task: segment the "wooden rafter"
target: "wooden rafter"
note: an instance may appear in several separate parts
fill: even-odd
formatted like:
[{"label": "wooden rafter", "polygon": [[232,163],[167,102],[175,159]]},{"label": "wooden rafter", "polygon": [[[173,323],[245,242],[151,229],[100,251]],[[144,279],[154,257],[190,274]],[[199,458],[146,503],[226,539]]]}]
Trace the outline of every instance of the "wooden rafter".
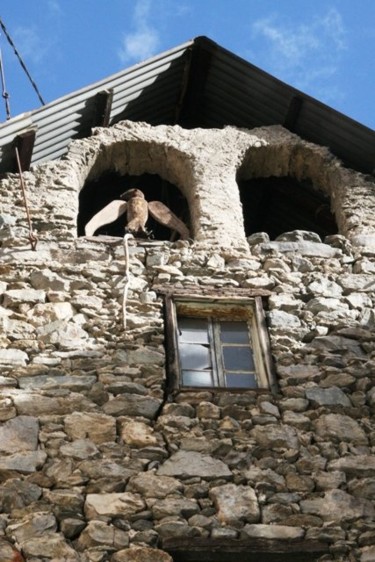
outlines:
[{"label": "wooden rafter", "polygon": [[300,96],[293,96],[290,102],[285,118],[283,126],[292,132],[295,131],[297,123],[303,104],[303,98]]},{"label": "wooden rafter", "polygon": [[95,95],[95,109],[93,121],[93,127],[99,126],[100,127],[105,127],[109,126],[111,109],[112,105],[113,97],[113,89],[109,90],[106,90],[99,92]]},{"label": "wooden rafter", "polygon": [[[23,171],[28,171],[30,167],[32,156],[36,135],[36,129],[30,129],[17,136],[14,140],[14,145],[18,150],[19,157],[21,166]],[[12,169],[13,173],[18,170],[17,160],[15,154]]]}]

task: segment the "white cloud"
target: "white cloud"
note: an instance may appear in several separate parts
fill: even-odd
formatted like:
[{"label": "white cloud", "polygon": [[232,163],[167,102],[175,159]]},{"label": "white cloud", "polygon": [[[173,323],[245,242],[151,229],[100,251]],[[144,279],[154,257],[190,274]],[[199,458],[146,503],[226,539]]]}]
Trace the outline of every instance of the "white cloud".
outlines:
[{"label": "white cloud", "polygon": [[61,15],[63,12],[63,11],[60,4],[58,0],[48,0],[47,3],[47,7],[50,11],[53,14],[57,15]]},{"label": "white cloud", "polygon": [[155,53],[159,42],[159,38],[157,32],[151,28],[146,27],[143,29],[138,29],[135,33],[128,34],[124,37],[122,49],[119,52],[120,59],[124,63],[131,61],[135,62],[149,58]]},{"label": "white cloud", "polygon": [[30,27],[18,27],[15,31],[14,44],[24,60],[36,64],[40,63],[48,52],[48,48],[34,28]]},{"label": "white cloud", "polygon": [[135,5],[133,19],[133,25],[134,31],[124,35],[121,48],[118,53],[122,63],[137,62],[148,58],[157,53],[160,42],[159,34],[156,28],[150,24],[151,0],[137,0]]},{"label": "white cloud", "polygon": [[320,45],[319,41],[310,30],[303,25],[292,33],[283,27],[279,27],[269,18],[257,22],[253,25],[253,29],[257,34],[262,35],[267,40],[272,51],[271,54],[276,54],[276,51],[283,60],[283,64],[294,65],[298,64],[305,57],[307,53],[317,49]]},{"label": "white cloud", "polygon": [[262,40],[257,46],[258,56],[262,66],[267,68],[282,79],[291,83],[299,89],[309,89],[313,84],[315,92],[328,98],[336,97],[339,93],[337,87],[329,84],[329,80],[338,72],[342,52],[346,47],[346,33],[341,15],[336,9],[332,8],[321,16],[313,19],[309,22],[296,25],[289,21],[282,20],[276,16],[256,21],[252,27],[254,38]]},{"label": "white cloud", "polygon": [[330,9],[327,13],[323,19],[322,17],[321,23],[326,32],[327,36],[330,37],[333,43],[336,44],[337,49],[341,50],[346,48],[346,41],[345,37],[346,33],[344,27],[341,15],[338,11],[334,9]]},{"label": "white cloud", "polygon": [[179,17],[182,17],[190,15],[193,13],[193,7],[190,5],[179,3],[178,5],[174,5],[173,8],[174,14]]},{"label": "white cloud", "polygon": [[135,5],[134,12],[134,17],[133,17],[136,24],[140,25],[144,23],[148,18],[150,13],[151,5],[151,1],[149,0],[137,0]]}]

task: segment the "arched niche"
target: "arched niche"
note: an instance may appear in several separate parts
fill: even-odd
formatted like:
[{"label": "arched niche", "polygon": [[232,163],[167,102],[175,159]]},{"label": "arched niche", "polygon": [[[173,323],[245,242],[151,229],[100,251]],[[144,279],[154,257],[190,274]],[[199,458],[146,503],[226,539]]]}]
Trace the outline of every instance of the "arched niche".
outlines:
[{"label": "arched niche", "polygon": [[239,191],[243,209],[245,232],[247,236],[260,231],[268,233],[271,239],[275,239],[282,233],[294,230],[303,230],[316,232],[323,239],[328,235],[337,233],[338,231],[334,216],[330,210],[330,202],[329,198],[313,187],[309,180],[299,181],[290,176],[278,177],[273,176],[268,178],[255,178],[247,180],[238,180]]},{"label": "arched niche", "polygon": [[[84,228],[88,221],[99,211],[112,201],[120,198],[121,194],[132,188],[137,188],[143,192],[147,201],[161,201],[190,229],[189,207],[186,199],[177,186],[167,181],[157,174],[145,173],[138,175],[122,175],[118,172],[110,170],[101,174],[98,178],[87,181],[79,196],[79,209],[77,225],[78,236],[84,235]],[[151,232],[151,238],[157,240],[173,240],[178,238],[178,233],[172,231],[149,216],[146,229]],[[102,226],[96,231],[95,235],[123,236],[125,231],[126,219],[124,214],[112,223]]]},{"label": "arched niche", "polygon": [[338,232],[335,216],[331,209],[331,187],[328,174],[324,171],[325,159],[321,153],[289,146],[274,146],[250,150],[245,156],[238,170],[236,179],[239,189],[242,206],[246,236],[262,231],[268,233],[271,239],[275,239],[282,233],[294,230],[304,230],[316,232],[321,238]]},{"label": "arched niche", "polygon": [[[187,227],[193,237],[197,220],[196,207],[192,204],[195,197],[195,186],[191,154],[187,151],[181,150],[170,141],[165,132],[141,123],[124,123],[109,129],[98,129],[92,137],[74,142],[66,158],[66,164],[70,171],[69,176],[74,179],[77,186],[77,201],[78,205],[77,228],[78,237],[84,235],[84,227],[92,217],[109,203],[117,199],[128,189],[135,188],[142,191],[147,201],[160,201],[174,213]],[[179,235],[150,218],[145,228],[152,231],[155,240],[176,240]],[[115,222],[104,226],[97,230],[95,234],[104,234],[115,236],[124,236],[127,215],[123,215]]]}]

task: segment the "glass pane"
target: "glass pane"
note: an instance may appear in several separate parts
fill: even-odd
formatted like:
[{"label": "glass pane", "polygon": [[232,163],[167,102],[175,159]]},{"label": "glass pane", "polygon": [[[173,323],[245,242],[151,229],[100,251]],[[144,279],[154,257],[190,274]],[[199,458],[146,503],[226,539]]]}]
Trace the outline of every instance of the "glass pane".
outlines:
[{"label": "glass pane", "polygon": [[178,333],[179,341],[187,343],[209,343],[208,334],[208,324],[206,319],[196,318],[186,318],[182,317],[178,319]]},{"label": "glass pane", "polygon": [[181,365],[182,369],[193,369],[202,370],[211,368],[211,358],[210,354],[209,347],[207,346],[196,344],[190,344],[180,343],[179,348],[179,352]]},{"label": "glass pane", "polygon": [[232,388],[257,388],[257,383],[256,378],[254,374],[242,373],[234,373],[226,372],[226,386]]},{"label": "glass pane", "polygon": [[211,371],[199,372],[201,371],[182,371],[182,386],[188,386],[213,387],[213,380]]},{"label": "glass pane", "polygon": [[221,341],[224,343],[234,343],[249,344],[248,326],[247,322],[233,321],[220,321],[221,333]]},{"label": "glass pane", "polygon": [[222,346],[223,353],[224,367],[227,370],[255,371],[253,356],[250,348],[243,346]]}]

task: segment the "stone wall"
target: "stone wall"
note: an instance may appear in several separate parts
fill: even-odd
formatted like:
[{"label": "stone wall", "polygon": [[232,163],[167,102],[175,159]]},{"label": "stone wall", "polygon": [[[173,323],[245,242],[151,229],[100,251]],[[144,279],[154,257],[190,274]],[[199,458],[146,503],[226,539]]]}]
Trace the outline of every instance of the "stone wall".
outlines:
[{"label": "stone wall", "polygon": [[[320,559],[368,562],[375,559],[374,375],[375,223],[375,191],[370,179],[345,168],[324,149],[307,143],[277,126],[250,131],[236,129],[187,131],[177,127],[154,127],[126,122],[97,132],[92,138],[74,142],[68,155],[59,161],[43,164],[25,174],[32,219],[39,237],[36,252],[27,244],[27,226],[16,174],[1,181],[0,334],[0,560],[20,553],[27,562],[58,560],[90,562],[168,562],[168,541],[247,543],[261,538],[276,543],[325,545],[327,553]],[[269,290],[267,318],[279,392],[182,392],[170,397],[166,392],[163,300],[156,288],[160,286],[198,291],[211,287],[233,293],[238,289]],[[129,289],[126,305],[126,331],[123,327],[123,298],[126,268],[122,238],[76,238],[77,194],[87,180],[110,168],[125,174],[157,173],[180,188],[189,202],[194,239],[175,243],[129,240]],[[236,178],[238,172],[242,177],[284,175],[308,179],[329,194],[341,233],[322,241],[313,233],[294,231],[271,242],[264,232],[245,238]]]}]

